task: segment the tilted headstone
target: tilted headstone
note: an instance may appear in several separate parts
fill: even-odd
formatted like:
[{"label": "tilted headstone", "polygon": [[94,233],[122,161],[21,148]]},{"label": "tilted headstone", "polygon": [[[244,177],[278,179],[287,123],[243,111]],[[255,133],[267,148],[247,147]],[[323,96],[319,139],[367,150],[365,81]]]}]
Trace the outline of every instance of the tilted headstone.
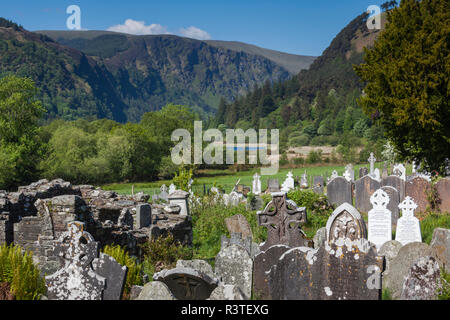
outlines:
[{"label": "tilted headstone", "polygon": [[359,179],[360,179],[369,174],[369,172],[368,168],[364,167],[361,167],[359,170]]},{"label": "tilted headstone", "polygon": [[272,193],[280,192],[280,188],[279,181],[278,179],[269,179],[268,182],[268,190],[271,194]]},{"label": "tilted headstone", "polygon": [[189,216],[190,214],[189,205],[189,201],[188,201],[190,194],[187,192],[181,190],[177,190],[176,192],[170,194],[169,197],[169,204],[172,205],[177,205],[181,207],[180,217],[181,216]]},{"label": "tilted headstone", "polygon": [[253,234],[249,223],[245,217],[245,216],[239,214],[225,219],[225,223],[228,231],[230,235],[234,233],[240,233],[242,234],[242,238],[249,238],[247,237],[253,238]]},{"label": "tilted headstone", "polygon": [[299,208],[293,201],[288,200],[285,193],[272,193],[272,201],[266,206],[265,210],[257,213],[258,222],[259,226],[267,227],[267,240],[261,248],[263,252],[273,245],[284,244],[292,247],[299,246],[307,246],[308,241],[300,226],[307,223],[306,207]]},{"label": "tilted headstone", "polygon": [[438,193],[440,201],[439,208],[439,210],[443,213],[450,213],[450,179],[448,178],[444,178],[439,181],[436,185],[436,189]]},{"label": "tilted headstone", "polygon": [[270,295],[269,280],[269,273],[271,268],[278,263],[279,258],[287,251],[291,249],[291,247],[283,245],[275,245],[262,252],[255,256],[254,261],[253,286],[253,293],[257,300],[267,300],[271,299]]},{"label": "tilted headstone", "polygon": [[417,205],[417,213],[425,212],[428,205],[430,205],[428,201],[427,193],[431,191],[431,183],[422,177],[418,176],[406,181],[405,189],[405,197],[408,196],[413,199]]},{"label": "tilted headstone", "polygon": [[253,270],[253,261],[247,250],[238,245],[232,244],[234,245],[223,247],[216,257],[215,262],[215,273],[224,284],[237,286],[241,289],[246,299],[250,299],[251,295]]},{"label": "tilted headstone", "polygon": [[281,191],[286,192],[286,193],[294,189],[295,187],[295,181],[294,181],[292,172],[289,172],[285,181],[282,185]]},{"label": "tilted headstone", "polygon": [[382,190],[388,194],[390,201],[387,207],[388,210],[391,211],[392,225],[394,231],[396,228],[397,222],[400,216],[399,203],[400,205],[400,196],[398,191],[396,188],[389,186],[385,186],[380,189]]},{"label": "tilted headstone", "polygon": [[258,195],[260,195],[262,191],[261,182],[261,177],[260,177],[257,172],[253,177],[253,186],[252,190],[253,194]]},{"label": "tilted headstone", "polygon": [[420,223],[418,219],[414,216],[414,212],[417,208],[417,204],[410,197],[406,197],[406,199],[398,206],[402,211],[402,217],[397,221],[396,240],[405,245],[414,242],[422,242],[422,238],[421,234]]},{"label": "tilted headstone", "polygon": [[441,286],[441,277],[440,268],[435,258],[431,257],[422,257],[411,267],[404,282],[401,296],[401,300],[437,300],[437,291]]},{"label": "tilted headstone", "polygon": [[327,196],[330,204],[334,205],[339,206],[344,203],[353,204],[352,193],[352,183],[348,181],[342,177],[337,177],[329,182],[327,186]]},{"label": "tilted headstone", "polygon": [[355,181],[355,204],[357,209],[362,212],[367,212],[371,209],[370,198],[376,190],[381,189],[381,183],[373,178],[371,175],[367,175],[362,178]]},{"label": "tilted headstone", "polygon": [[103,293],[103,300],[121,300],[127,276],[128,268],[119,264],[115,259],[108,255],[101,252],[99,258],[95,259],[92,263],[93,268],[95,272],[106,279],[106,285],[105,289]]},{"label": "tilted headstone", "polygon": [[388,194],[381,189],[378,189],[372,196],[370,200],[373,207],[373,209],[368,212],[368,240],[376,245],[378,251],[383,244],[387,242],[392,240],[392,224],[391,211],[387,209],[387,207],[390,201]]},{"label": "tilted headstone", "polygon": [[152,223],[152,210],[150,205],[148,204],[141,204],[136,207],[136,228],[138,229],[150,227]]},{"label": "tilted headstone", "polygon": [[190,268],[177,268],[169,270],[164,270],[153,275],[154,281],[160,281],[165,284],[176,299],[181,300],[205,300],[209,298],[211,294],[218,285],[220,280],[212,278],[204,273]]},{"label": "tilted headstone", "polygon": [[72,222],[68,224],[68,231],[62,233],[55,246],[54,254],[59,257],[64,267],[55,273],[45,278],[48,291],[47,295],[49,300],[102,300],[102,294],[106,284],[106,279],[95,272],[92,268],[91,264],[98,254],[98,244],[89,233],[84,231],[84,224],[80,222]]}]

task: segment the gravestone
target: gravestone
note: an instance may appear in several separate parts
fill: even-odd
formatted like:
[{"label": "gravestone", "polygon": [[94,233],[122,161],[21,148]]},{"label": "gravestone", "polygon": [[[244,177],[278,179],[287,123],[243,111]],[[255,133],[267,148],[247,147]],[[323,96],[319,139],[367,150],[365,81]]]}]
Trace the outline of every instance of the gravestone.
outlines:
[{"label": "gravestone", "polygon": [[369,174],[372,175],[374,174],[375,168],[375,164],[377,159],[375,158],[374,153],[371,153],[369,158],[368,161],[370,165],[370,169]]},{"label": "gravestone", "polygon": [[399,193],[400,201],[403,201],[405,197],[405,189],[406,185],[404,180],[397,176],[389,176],[383,179],[382,180],[381,185],[382,187],[389,186],[395,188]]},{"label": "gravestone", "polygon": [[209,299],[209,300],[228,301],[233,301],[246,300],[243,293],[239,287],[232,285],[219,285],[212,293]]},{"label": "gravestone", "polygon": [[318,194],[323,194],[324,192],[324,180],[322,176],[315,176],[313,182],[313,191]]},{"label": "gravestone", "polygon": [[177,190],[169,195],[169,204],[172,205],[177,205],[181,207],[181,211],[179,215],[182,216],[188,216],[190,215],[189,206],[188,200],[190,195],[189,193],[181,190]]},{"label": "gravestone", "polygon": [[108,255],[101,252],[99,258],[95,259],[92,263],[93,268],[96,273],[106,279],[106,285],[105,289],[103,293],[103,300],[121,300],[127,276],[128,268],[119,264],[115,259]]},{"label": "gravestone", "polygon": [[324,246],[324,245],[327,240],[327,236],[326,232],[327,232],[325,227],[318,229],[313,239],[314,245],[314,249],[318,249],[320,247]]},{"label": "gravestone", "polygon": [[225,206],[229,206],[230,204],[230,196],[228,194],[224,194],[223,196],[222,194],[222,200]]},{"label": "gravestone", "polygon": [[404,181],[406,181],[406,169],[404,165],[402,164],[395,164],[393,170],[393,175],[397,176]]},{"label": "gravestone", "polygon": [[367,167],[361,167],[359,170],[359,179],[360,179],[369,174],[369,171]]},{"label": "gravestone", "polygon": [[253,287],[253,292],[255,297],[260,300],[267,300],[271,299],[270,295],[268,274],[271,268],[278,263],[279,258],[286,252],[292,248],[284,245],[275,245],[262,252],[255,256],[254,260]]},{"label": "gravestone", "polygon": [[251,237],[248,237],[244,238],[241,233],[231,233],[231,237],[227,239],[227,237],[228,236],[222,235],[221,242],[221,248],[225,248],[232,245],[237,245],[241,247],[247,251],[252,258],[253,259],[255,255],[257,255],[260,251],[258,244],[257,244],[253,242]]},{"label": "gravestone", "polygon": [[411,267],[404,282],[401,296],[401,300],[437,300],[437,289],[441,287],[440,275],[440,270],[439,265],[434,257],[422,257]]},{"label": "gravestone", "polygon": [[386,186],[381,188],[381,190],[382,190],[388,194],[390,201],[387,207],[388,210],[391,211],[392,222],[392,226],[395,231],[397,223],[397,222],[400,216],[399,203],[400,205],[400,196],[398,190],[395,188],[390,186]]},{"label": "gravestone", "polygon": [[176,300],[174,296],[172,294],[167,286],[167,285],[162,282],[158,281],[153,281],[148,283],[143,287],[143,288],[141,292],[136,300],[140,300],[149,301],[153,300],[162,301],[169,301]]},{"label": "gravestone", "polygon": [[173,193],[177,190],[175,185],[173,184],[172,183],[169,187],[169,195],[171,195]]},{"label": "gravestone", "polygon": [[141,204],[136,206],[136,228],[138,229],[150,227],[152,223],[152,213],[151,206],[148,204]]},{"label": "gravestone", "polygon": [[281,191],[286,192],[286,193],[294,189],[295,187],[295,181],[294,181],[292,172],[289,172],[286,179],[282,185]]},{"label": "gravestone", "polygon": [[330,181],[327,186],[327,196],[330,204],[334,205],[339,206],[344,203],[353,204],[352,193],[352,183],[348,181],[342,177],[337,177]]},{"label": "gravestone", "polygon": [[436,255],[436,257],[439,262],[445,269],[447,273],[450,273],[450,230],[442,228],[436,228],[433,233],[432,241],[430,245],[434,251]]},{"label": "gravestone", "polygon": [[84,223],[78,222],[72,222],[68,224],[68,231],[62,233],[55,245],[54,254],[60,258],[61,264],[65,266],[55,273],[45,278],[48,291],[47,295],[49,300],[102,300],[102,294],[106,284],[106,279],[95,272],[92,268],[91,264],[98,254],[98,244],[89,233],[84,231]]},{"label": "gravestone", "polygon": [[280,188],[279,181],[278,179],[269,179],[268,182],[268,190],[271,194],[272,193],[280,192]]},{"label": "gravestone", "polygon": [[327,222],[328,242],[323,246],[316,249],[301,247],[294,248],[287,251],[279,258],[277,264],[271,267],[269,274],[269,285],[270,297],[275,300],[379,300],[381,296],[381,272],[384,258],[377,256],[376,248],[365,238],[367,234],[364,221],[357,210],[347,203],[337,209]]},{"label": "gravestone", "polygon": [[373,176],[374,179],[380,182],[381,182],[381,174],[379,169],[377,167],[374,171]]},{"label": "gravestone", "polygon": [[262,191],[261,182],[261,177],[260,177],[257,172],[253,177],[254,178],[253,183],[253,188],[252,190],[254,195],[260,195]]},{"label": "gravestone", "polygon": [[211,266],[207,261],[201,260],[195,259],[197,260],[178,260],[176,264],[176,268],[187,268],[199,271],[207,275],[212,278],[215,278],[215,275]]},{"label": "gravestone", "polygon": [[169,191],[166,185],[164,184],[163,184],[160,189],[160,193],[158,197],[158,198],[167,202],[168,200],[169,193],[167,192]]},{"label": "gravestone", "polygon": [[253,267],[253,261],[247,250],[246,250],[240,246],[233,244],[234,245],[223,247],[216,257],[215,262],[215,273],[220,279],[222,283],[229,285],[233,285],[240,288],[247,300],[251,298]]},{"label": "gravestone", "polygon": [[153,275],[153,280],[162,282],[167,286],[174,297],[179,300],[205,300],[209,298],[211,294],[218,285],[219,281],[209,276],[202,272],[188,268],[177,268],[169,270],[164,270]]},{"label": "gravestone", "polygon": [[362,212],[367,212],[371,209],[370,198],[376,190],[381,189],[381,183],[373,178],[372,176],[368,175],[360,179],[355,182],[355,204],[357,209]]},{"label": "gravestone", "polygon": [[417,205],[417,213],[425,212],[427,207],[429,204],[427,197],[427,192],[431,191],[431,183],[422,177],[418,176],[406,181],[405,192],[405,197],[408,196],[414,200]]},{"label": "gravestone", "polygon": [[306,207],[299,208],[296,204],[289,200],[287,200],[286,194],[282,192],[272,194],[272,201],[267,206],[264,211],[257,212],[258,225],[267,228],[267,241],[262,245],[261,250],[264,251],[273,245],[281,244],[293,247],[298,246],[307,246],[308,242],[305,235],[299,226],[306,224],[307,220]]},{"label": "gravestone", "polygon": [[438,193],[441,203],[440,201],[439,210],[443,213],[450,213],[450,179],[448,178],[444,178],[439,181],[436,185],[436,189]]},{"label": "gravestone", "polygon": [[307,189],[308,187],[308,177],[306,171],[304,171],[306,172],[302,175],[300,183],[300,187],[303,189]]},{"label": "gravestone", "polygon": [[225,223],[228,231],[230,235],[234,233],[238,233],[242,234],[242,238],[249,238],[247,237],[253,238],[251,227],[245,216],[239,214],[225,219]]},{"label": "gravestone", "polygon": [[383,166],[382,175],[381,177],[383,181],[385,179],[389,176],[388,169],[386,161]]},{"label": "gravestone", "polygon": [[229,202],[231,206],[235,206],[235,207],[239,205],[240,201],[240,197],[238,193],[236,192],[231,192],[229,195]]},{"label": "gravestone", "polygon": [[349,181],[353,182],[355,179],[354,168],[352,164],[348,164],[346,167],[345,173],[346,172],[349,179],[350,179]]},{"label": "gravestone", "polygon": [[392,224],[391,211],[387,209],[387,207],[390,201],[388,194],[381,189],[379,189],[372,195],[370,200],[373,207],[373,209],[368,212],[368,240],[376,245],[378,251],[383,244],[387,242],[392,240]]},{"label": "gravestone", "polygon": [[401,243],[395,240],[391,240],[383,244],[381,248],[377,251],[379,256],[384,256],[385,258],[385,270],[383,274],[384,277],[389,271],[391,261],[396,257],[397,257],[399,251],[403,246]]},{"label": "gravestone", "polygon": [[398,206],[402,211],[402,217],[398,220],[397,224],[396,235],[396,240],[405,245],[409,243],[416,242],[422,242],[422,238],[421,234],[420,223],[418,219],[414,215],[414,210],[417,209],[417,205],[410,197],[406,197],[406,199]]}]

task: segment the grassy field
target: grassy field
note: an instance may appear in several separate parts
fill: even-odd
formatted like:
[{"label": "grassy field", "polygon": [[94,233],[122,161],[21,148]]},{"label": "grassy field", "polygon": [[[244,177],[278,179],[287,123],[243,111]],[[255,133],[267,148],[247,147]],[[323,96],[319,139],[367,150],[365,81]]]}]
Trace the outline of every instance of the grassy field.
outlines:
[{"label": "grassy field", "polygon": [[[199,177],[195,177],[195,182],[193,188],[194,193],[203,194],[204,186],[207,191],[215,184],[223,188],[227,193],[231,192],[233,188],[239,179],[241,184],[252,187],[253,176],[257,171],[259,175],[261,170],[255,169],[254,170],[239,172],[233,172],[230,170],[205,170],[201,172]],[[312,166],[310,167],[302,167],[291,169],[280,169],[277,175],[271,176],[263,176],[261,179],[263,191],[267,188],[267,180],[276,178],[279,179],[280,185],[284,182],[289,171],[292,171],[294,176],[300,177],[306,170],[310,184],[314,176],[322,176],[325,178],[330,176],[335,169],[341,177],[344,172],[346,166]],[[115,191],[120,194],[131,194],[134,185],[134,193],[143,192],[151,195],[160,193],[159,189],[163,184],[170,185],[173,181],[168,180],[162,181],[136,183],[127,183],[111,184],[102,186],[103,189],[108,190]],[[355,178],[359,178],[359,168],[369,165],[355,165]],[[383,169],[383,163],[377,163],[375,168]],[[411,174],[411,166],[407,166],[407,174]]]}]

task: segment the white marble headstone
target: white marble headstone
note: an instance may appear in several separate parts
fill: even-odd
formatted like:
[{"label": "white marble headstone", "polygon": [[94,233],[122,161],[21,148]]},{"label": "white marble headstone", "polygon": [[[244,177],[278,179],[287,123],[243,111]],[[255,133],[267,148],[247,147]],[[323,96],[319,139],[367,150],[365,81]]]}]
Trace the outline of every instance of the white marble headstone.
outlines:
[{"label": "white marble headstone", "polygon": [[377,159],[375,158],[374,153],[371,153],[369,158],[368,161],[370,164],[370,170],[369,174],[372,175],[374,174],[375,164]]},{"label": "white marble headstone", "polygon": [[396,164],[393,169],[393,174],[400,177],[403,181],[406,181],[406,169],[404,165],[402,164]]},{"label": "white marble headstone", "polygon": [[391,211],[387,209],[390,199],[387,193],[381,189],[379,189],[371,196],[370,201],[373,207],[373,209],[368,212],[368,240],[376,245],[377,249],[379,250],[383,244],[387,242],[392,240],[392,230]]},{"label": "white marble headstone", "polygon": [[169,195],[175,192],[176,190],[176,186],[173,184],[171,184],[169,188]]},{"label": "white marble headstone", "polygon": [[292,172],[289,172],[287,175],[287,177],[284,183],[283,183],[281,191],[284,192],[288,192],[294,189],[295,187],[295,181],[294,181]]},{"label": "white marble headstone", "polygon": [[407,196],[403,202],[399,206],[400,210],[402,210],[402,217],[398,219],[397,223],[396,238],[395,240],[398,241],[404,245],[414,242],[422,242],[422,238],[421,234],[420,223],[418,219],[414,215],[414,210],[418,207],[411,197]]},{"label": "white marble headstone", "polygon": [[261,177],[256,173],[253,178],[254,178],[253,183],[253,188],[252,190],[253,194],[258,195],[262,194],[261,193]]}]

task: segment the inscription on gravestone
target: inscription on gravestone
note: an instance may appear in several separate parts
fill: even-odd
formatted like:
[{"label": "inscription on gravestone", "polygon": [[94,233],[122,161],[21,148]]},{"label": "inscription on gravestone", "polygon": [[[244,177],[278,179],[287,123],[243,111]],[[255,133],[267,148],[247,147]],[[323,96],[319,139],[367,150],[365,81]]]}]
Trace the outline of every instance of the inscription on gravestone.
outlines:
[{"label": "inscription on gravestone", "polygon": [[398,221],[397,225],[396,238],[395,240],[400,242],[404,246],[409,243],[416,242],[422,242],[421,232],[419,220],[414,216],[414,212],[417,208],[417,204],[410,197],[406,197],[406,199],[398,206],[402,211],[402,217]]},{"label": "inscription on gravestone", "polygon": [[391,212],[387,208],[387,206],[390,201],[388,194],[381,189],[378,189],[372,196],[370,200],[373,207],[373,209],[368,212],[368,240],[376,245],[377,249],[379,250],[383,244],[391,240],[392,240],[392,223]]}]

